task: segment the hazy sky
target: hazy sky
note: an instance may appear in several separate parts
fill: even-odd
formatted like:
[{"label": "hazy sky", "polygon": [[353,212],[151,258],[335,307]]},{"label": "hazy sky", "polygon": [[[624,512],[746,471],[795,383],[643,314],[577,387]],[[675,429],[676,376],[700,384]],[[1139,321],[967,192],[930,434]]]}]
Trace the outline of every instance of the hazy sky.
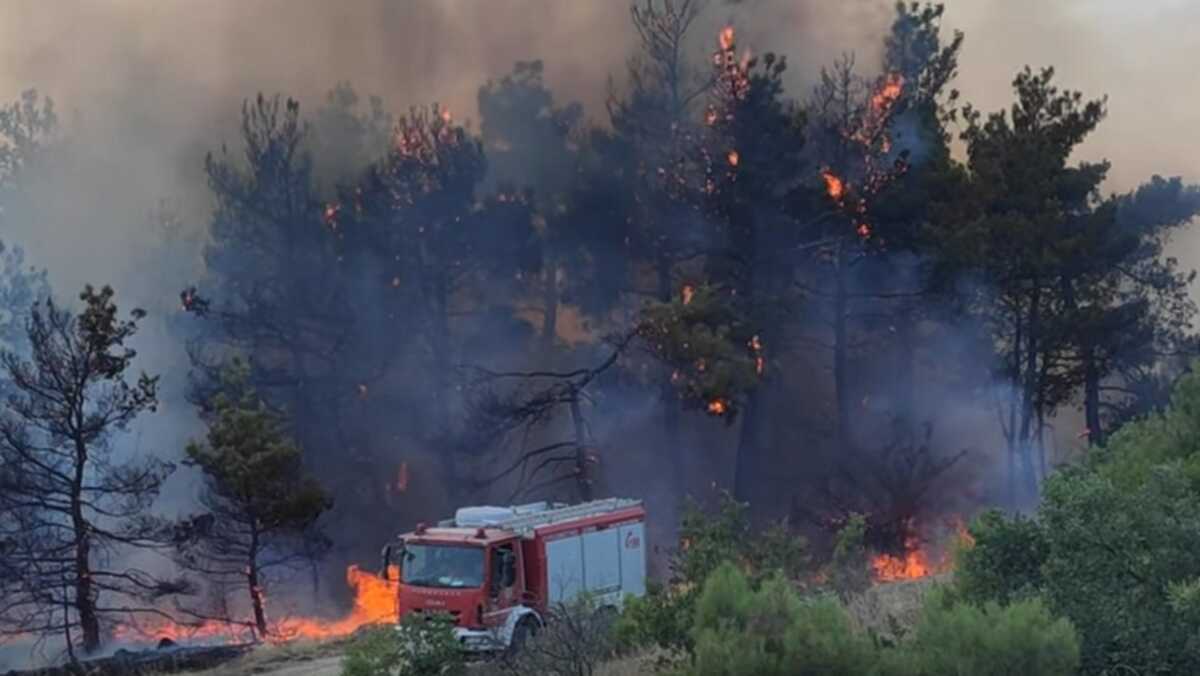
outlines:
[{"label": "hazy sky", "polygon": [[[620,75],[633,38],[626,0],[313,0],[5,0],[0,3],[0,100],[12,100],[23,88],[36,87],[55,98],[66,119],[77,112],[90,143],[79,149],[78,186],[62,197],[61,217],[0,236],[18,239],[71,287],[100,275],[120,278],[139,272],[123,256],[128,238],[145,230],[145,213],[161,198],[199,192],[203,152],[237,140],[230,131],[241,99],[262,90],[299,96],[309,111],[337,80],[350,79],[361,92],[382,94],[392,110],[440,99],[459,117],[476,117],[475,92],[484,79],[504,74],[516,59],[544,58],[549,82],[562,97],[580,99],[599,115],[609,75]],[[1081,153],[1083,159],[1109,158],[1114,164],[1109,189],[1126,190],[1156,172],[1200,181],[1199,90],[1194,72],[1200,56],[1200,0],[947,0],[947,25],[967,32],[958,87],[975,104],[989,111],[1011,102],[1011,78],[1024,64],[1056,66],[1061,84],[1093,96],[1109,95],[1109,117]],[[698,33],[697,55],[709,49],[717,27],[731,19],[739,29],[740,44],[788,54],[797,95],[803,96],[819,66],[852,49],[867,68],[877,62],[880,38],[891,17],[892,0],[713,0]]]}]

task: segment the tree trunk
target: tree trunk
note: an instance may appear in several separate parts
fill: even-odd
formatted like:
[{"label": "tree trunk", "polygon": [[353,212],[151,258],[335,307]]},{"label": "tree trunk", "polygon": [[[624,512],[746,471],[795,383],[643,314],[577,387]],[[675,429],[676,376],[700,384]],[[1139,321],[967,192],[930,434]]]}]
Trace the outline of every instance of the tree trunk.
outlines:
[{"label": "tree trunk", "polygon": [[248,589],[253,611],[255,627],[258,636],[261,640],[267,635],[268,629],[257,563],[258,539],[258,530],[252,527],[251,534],[251,541],[246,570]]},{"label": "tree trunk", "polygon": [[915,408],[916,395],[915,390],[915,328],[912,308],[905,306],[895,319],[896,341],[898,353],[896,360],[893,383],[894,404],[892,408],[896,416],[910,426],[915,422],[917,412]]},{"label": "tree trunk", "polygon": [[[1084,405],[1086,430],[1090,447],[1104,445],[1104,435],[1100,419],[1100,376],[1096,361],[1095,350],[1088,332],[1082,330],[1079,334],[1080,346],[1080,355],[1084,376]],[[1075,300],[1073,282],[1069,277],[1064,277],[1062,284],[1065,299],[1070,311],[1075,312],[1078,308]]]},{"label": "tree trunk", "polygon": [[[663,409],[663,443],[669,454],[679,450],[679,433],[680,407],[675,388],[668,375],[660,387],[660,397]],[[656,262],[657,284],[657,295],[660,302],[669,303],[674,299],[674,291],[672,285],[672,268],[670,260],[664,256],[659,256]],[[678,495],[682,495],[686,483],[683,471],[675,471],[670,473]]]},{"label": "tree trunk", "polygon": [[1093,349],[1089,346],[1083,352],[1085,378],[1084,382],[1085,390],[1085,414],[1089,445],[1096,446],[1102,446],[1105,442],[1105,437],[1100,418],[1100,379]]},{"label": "tree trunk", "polygon": [[750,391],[740,415],[742,419],[734,472],[734,498],[740,502],[751,503],[751,498],[756,492],[755,471],[760,451],[758,441],[757,426],[758,410],[761,404],[760,389],[755,388]]},{"label": "tree trunk", "polygon": [[79,617],[79,623],[82,633],[82,648],[85,654],[93,653],[100,647],[100,630],[96,606],[96,592],[91,575],[90,566],[90,546],[91,542],[90,527],[83,514],[83,500],[82,496],[87,455],[87,449],[82,440],[75,439],[76,457],[71,489],[71,513],[73,533],[75,538],[75,609]]},{"label": "tree trunk", "polygon": [[837,439],[839,451],[845,452],[849,447],[849,428],[852,404],[848,387],[847,320],[848,303],[847,280],[847,268],[843,244],[839,242],[835,256],[835,290],[833,302],[833,324],[834,334],[833,359],[837,428]]},{"label": "tree trunk", "polygon": [[575,459],[578,491],[581,501],[589,501],[593,499],[593,484],[591,475],[586,434],[586,426],[582,416],[579,400],[579,393],[575,392],[570,403],[570,410],[575,436]]},{"label": "tree trunk", "polygon": [[545,272],[545,278],[543,288],[543,323],[541,335],[541,349],[544,356],[552,353],[556,345],[559,298],[558,277],[558,271],[557,264],[552,262]]},{"label": "tree trunk", "polygon": [[1038,359],[1041,348],[1039,332],[1040,326],[1041,295],[1037,280],[1034,281],[1035,286],[1031,296],[1030,312],[1026,342],[1024,376],[1021,390],[1021,421],[1018,441],[1024,481],[1025,497],[1035,498],[1038,490],[1036,471],[1034,463],[1032,444],[1034,437],[1033,425],[1035,418],[1035,405],[1041,382]]}]

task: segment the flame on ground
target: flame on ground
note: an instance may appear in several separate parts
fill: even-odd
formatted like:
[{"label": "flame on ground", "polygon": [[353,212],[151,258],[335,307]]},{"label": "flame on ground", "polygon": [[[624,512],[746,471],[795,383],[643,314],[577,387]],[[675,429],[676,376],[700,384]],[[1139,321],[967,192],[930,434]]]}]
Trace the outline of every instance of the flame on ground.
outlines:
[{"label": "flame on ground", "polygon": [[[354,605],[348,613],[339,619],[325,619],[309,617],[290,617],[269,622],[270,631],[264,640],[270,643],[280,643],[298,639],[324,639],[347,635],[366,625],[395,621],[397,614],[397,589],[398,567],[390,566],[388,581],[353,564],[346,569],[346,583],[355,592]],[[127,642],[156,641],[166,638],[176,642],[218,639],[224,642],[243,642],[253,640],[252,631],[243,623],[210,620],[197,624],[189,622],[176,623],[156,618],[151,620],[120,625],[114,629],[114,639]]]},{"label": "flame on ground", "polygon": [[888,554],[881,554],[874,557],[871,562],[875,580],[879,582],[890,582],[919,579],[933,575],[949,572],[953,567],[952,549],[950,545],[955,543],[965,547],[972,547],[975,542],[962,519],[958,517],[952,517],[949,522],[953,530],[953,537],[939,548],[933,549],[915,534],[908,535],[905,540],[904,553],[899,556]]}]

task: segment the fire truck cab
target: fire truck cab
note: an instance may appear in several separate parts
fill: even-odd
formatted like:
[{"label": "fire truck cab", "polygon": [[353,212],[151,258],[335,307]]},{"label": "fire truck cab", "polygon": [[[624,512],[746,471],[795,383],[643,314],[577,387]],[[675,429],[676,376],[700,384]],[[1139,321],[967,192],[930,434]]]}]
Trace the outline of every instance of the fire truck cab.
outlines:
[{"label": "fire truck cab", "polygon": [[445,613],[453,618],[458,639],[468,651],[489,651],[516,647],[543,625],[548,609],[587,593],[602,607],[619,608],[626,597],[644,595],[646,569],[645,512],[640,500],[612,498],[573,505],[538,503],[507,507],[467,507],[457,510],[455,517],[430,528],[422,524],[383,549],[382,575],[398,574],[397,621],[412,613]]}]

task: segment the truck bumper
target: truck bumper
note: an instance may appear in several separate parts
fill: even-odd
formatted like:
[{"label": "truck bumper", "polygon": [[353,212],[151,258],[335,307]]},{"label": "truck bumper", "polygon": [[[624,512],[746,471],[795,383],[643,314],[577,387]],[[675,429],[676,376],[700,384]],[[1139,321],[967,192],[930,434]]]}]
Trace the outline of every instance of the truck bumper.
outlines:
[{"label": "truck bumper", "polygon": [[489,652],[502,650],[506,647],[495,632],[487,630],[477,630],[458,627],[453,630],[456,638],[467,652]]}]

